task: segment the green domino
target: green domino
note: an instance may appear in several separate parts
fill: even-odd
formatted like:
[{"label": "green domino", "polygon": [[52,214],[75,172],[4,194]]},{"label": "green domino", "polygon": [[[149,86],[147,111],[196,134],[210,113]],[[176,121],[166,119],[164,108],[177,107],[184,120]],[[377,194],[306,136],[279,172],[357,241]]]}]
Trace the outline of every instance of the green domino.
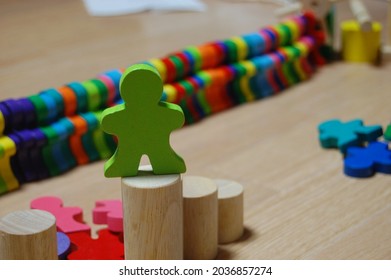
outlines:
[{"label": "green domino", "polygon": [[387,141],[391,141],[391,124],[389,124],[386,129],[384,133],[384,137]]},{"label": "green domino", "polygon": [[201,71],[196,75],[200,78],[201,78],[204,83],[204,87],[206,87],[211,84],[212,80],[211,76],[206,72],[205,71]]},{"label": "green domino", "polygon": [[202,59],[201,55],[199,51],[196,47],[191,46],[191,47],[186,48],[185,51],[187,51],[193,57],[194,61],[194,72],[195,72],[201,69],[202,65]]},{"label": "green domino", "polygon": [[191,83],[186,80],[182,80],[178,83],[184,88],[186,92],[186,95],[189,96],[193,94],[194,94],[195,91],[194,88]]},{"label": "green domino", "polygon": [[[64,142],[61,147],[62,153],[64,156],[66,161],[68,162],[69,166],[73,167],[77,165],[76,159],[71,151],[70,144],[69,146],[69,141],[64,141]],[[74,126],[71,121],[70,122],[68,118],[64,118],[60,120],[60,121],[63,126],[66,127],[68,137],[74,133]]]},{"label": "green domino", "polygon": [[280,45],[281,46],[285,46],[290,44],[292,40],[292,35],[290,30],[289,27],[283,24],[279,24],[275,27],[279,35]]},{"label": "green domino", "polygon": [[181,78],[183,77],[185,73],[184,72],[184,66],[182,62],[177,56],[173,55],[172,54],[169,58],[173,63],[175,65],[176,73],[176,79]]},{"label": "green domino", "polygon": [[98,160],[100,156],[93,140],[93,134],[95,130],[97,130],[99,125],[97,120],[94,114],[90,113],[84,113],[86,114],[81,114],[81,117],[86,120],[88,128],[88,131],[81,138],[84,149],[90,160],[90,161],[94,161]]},{"label": "green domino", "polygon": [[92,79],[91,82],[97,86],[100,98],[100,101],[99,108],[107,107],[105,106],[108,100],[108,90],[106,86],[101,80],[97,79]]},{"label": "green domino", "polygon": [[191,124],[195,122],[193,118],[193,117],[188,109],[186,102],[186,100],[184,99],[182,99],[179,105],[180,105],[181,108],[184,114],[185,118],[187,124]]},{"label": "green domino", "polygon": [[87,93],[87,97],[88,103],[87,101],[88,107],[88,111],[95,111],[99,109],[101,102],[101,97],[99,91],[99,89],[97,85],[91,81],[86,81],[82,83],[82,86],[86,89]]},{"label": "green domino", "polygon": [[201,89],[196,95],[196,97],[200,105],[203,110],[204,114],[207,115],[211,114],[212,111],[210,106],[207,101],[205,94],[205,90]]},{"label": "green domino", "polygon": [[228,56],[229,62],[237,62],[238,60],[238,52],[236,44],[231,40],[225,40],[223,43],[227,46],[228,50]]},{"label": "green domino", "polygon": [[61,173],[58,167],[56,162],[53,158],[53,154],[51,149],[53,144],[56,140],[58,138],[57,134],[53,128],[49,126],[40,129],[45,135],[48,140],[48,144],[42,149],[42,153],[45,164],[51,176],[55,176],[60,174]]},{"label": "green domino", "polygon": [[43,100],[37,95],[31,95],[33,96],[29,96],[28,98],[33,104],[35,108],[35,111],[37,115],[37,120],[39,125],[43,125],[47,124],[47,120],[48,110]]},{"label": "green domino", "polygon": [[[98,128],[94,130],[92,136],[94,143],[95,146],[98,152],[101,159],[106,159],[110,157],[113,153],[115,149],[116,148],[112,149],[108,146],[105,135],[106,135],[100,127],[98,127]],[[100,123],[102,111],[92,113],[94,114],[96,119],[97,119]]]}]

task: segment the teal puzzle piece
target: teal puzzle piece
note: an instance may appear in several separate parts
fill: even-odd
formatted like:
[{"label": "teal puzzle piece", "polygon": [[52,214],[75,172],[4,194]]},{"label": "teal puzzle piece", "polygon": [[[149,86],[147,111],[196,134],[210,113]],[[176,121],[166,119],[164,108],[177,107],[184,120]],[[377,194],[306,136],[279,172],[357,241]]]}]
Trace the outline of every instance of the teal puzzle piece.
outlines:
[{"label": "teal puzzle piece", "polygon": [[114,154],[105,164],[105,177],[118,177],[137,176],[140,160],[143,155],[148,155],[154,174],[173,174],[184,173],[186,170],[185,161],[171,148],[169,140],[172,131],[183,126],[185,120],[182,109],[178,105],[160,101],[163,90],[163,82],[158,72],[152,66],[145,64],[135,64],[127,69],[122,76],[120,82],[120,94],[125,103],[104,110],[101,121],[102,129],[107,133],[117,136],[118,140],[118,145]]},{"label": "teal puzzle piece", "polygon": [[374,141],[378,138],[383,135],[382,127],[378,125],[370,126],[364,126],[362,119],[357,119],[349,121],[344,123],[337,119],[333,119],[322,123],[318,126],[320,143],[323,148],[338,148],[342,153],[346,153],[348,147],[357,146],[362,146],[365,142],[369,142]]}]

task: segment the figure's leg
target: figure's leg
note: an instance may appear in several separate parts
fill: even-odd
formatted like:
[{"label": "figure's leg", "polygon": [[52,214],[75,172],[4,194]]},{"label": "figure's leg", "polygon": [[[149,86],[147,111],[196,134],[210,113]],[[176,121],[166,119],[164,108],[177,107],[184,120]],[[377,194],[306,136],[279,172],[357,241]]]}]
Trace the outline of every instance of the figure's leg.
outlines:
[{"label": "figure's leg", "polygon": [[167,148],[165,153],[163,149],[162,149],[157,152],[149,154],[149,158],[153,169],[153,174],[175,174],[184,173],[186,170],[186,166],[184,160],[178,155],[170,148]]},{"label": "figure's leg", "polygon": [[141,158],[141,155],[129,152],[125,153],[120,153],[120,149],[117,149],[113,156],[106,162],[104,167],[105,171],[105,177],[125,177],[136,176],[138,172],[139,163]]}]

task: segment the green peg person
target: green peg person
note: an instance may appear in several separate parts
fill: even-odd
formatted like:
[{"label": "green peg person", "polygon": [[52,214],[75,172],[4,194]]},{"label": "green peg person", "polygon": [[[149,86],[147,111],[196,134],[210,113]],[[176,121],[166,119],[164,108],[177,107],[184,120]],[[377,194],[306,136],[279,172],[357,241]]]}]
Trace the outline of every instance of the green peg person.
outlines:
[{"label": "green peg person", "polygon": [[171,148],[169,138],[172,131],[182,127],[185,121],[183,112],[180,106],[171,103],[160,101],[163,90],[163,83],[159,74],[155,68],[146,64],[135,64],[128,68],[121,77],[120,84],[120,93],[124,103],[107,109],[103,111],[101,121],[102,129],[107,133],[117,136],[118,142],[117,148],[114,154],[105,164],[104,168],[106,177],[128,177],[137,175],[140,162],[142,156],[147,155],[150,161],[154,174],[175,174],[184,173],[186,170],[185,161]]}]

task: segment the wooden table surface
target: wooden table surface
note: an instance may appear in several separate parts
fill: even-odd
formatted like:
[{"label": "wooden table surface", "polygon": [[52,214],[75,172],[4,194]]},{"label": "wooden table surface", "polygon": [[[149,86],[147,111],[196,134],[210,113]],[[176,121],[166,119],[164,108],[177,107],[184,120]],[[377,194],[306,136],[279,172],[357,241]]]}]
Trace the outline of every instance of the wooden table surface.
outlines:
[{"label": "wooden table surface", "polygon": [[[342,157],[338,151],[321,149],[318,140],[317,124],[335,117],[345,121],[361,117],[366,124],[379,124],[384,127],[391,121],[391,62],[380,68],[365,64],[349,64],[340,62],[320,68],[312,79],[286,90],[275,96],[236,107],[174,132],[171,141],[174,148],[186,161],[189,175],[231,179],[242,183],[245,188],[245,234],[241,241],[220,247],[218,259],[391,259],[391,176],[380,174],[368,179],[354,179],[344,175]],[[88,16],[81,1],[41,0],[30,1],[0,0],[0,99],[29,96],[49,87],[58,87],[68,82],[88,80],[105,71],[126,66],[152,57],[161,57],[190,45],[196,45],[250,32],[278,21],[273,14],[275,6],[267,4],[225,1],[205,1],[208,5],[207,11],[200,13],[162,13],[150,12],[127,16],[100,18]],[[34,183],[24,184],[21,189],[0,197],[0,217],[13,210],[27,209],[31,200],[42,195],[54,195],[62,198],[66,206],[79,206],[83,208],[85,221],[92,224],[92,210],[96,200],[120,198],[120,179],[108,179],[103,176],[103,160],[84,166],[78,167],[60,176]]]}]

